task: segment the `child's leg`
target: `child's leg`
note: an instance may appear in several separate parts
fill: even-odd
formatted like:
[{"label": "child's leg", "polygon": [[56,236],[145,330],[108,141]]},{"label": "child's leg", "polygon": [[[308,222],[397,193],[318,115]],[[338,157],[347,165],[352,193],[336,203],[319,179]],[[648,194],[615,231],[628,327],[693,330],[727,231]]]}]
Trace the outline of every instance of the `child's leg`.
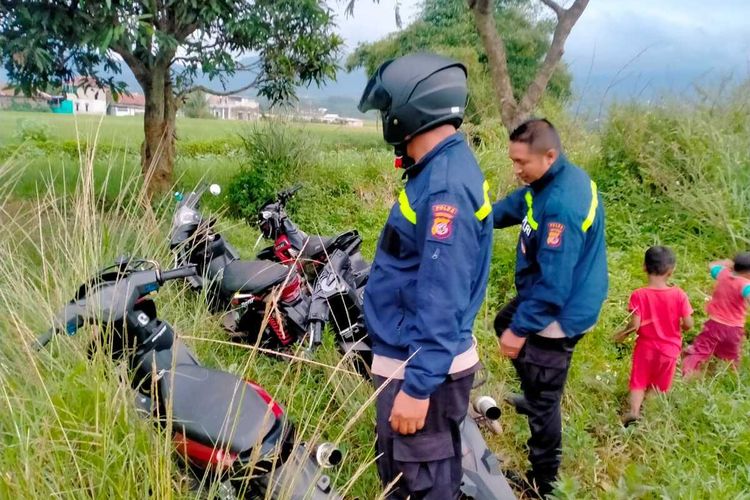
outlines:
[{"label": "child's leg", "polygon": [[682,362],[682,372],[684,378],[690,378],[696,375],[702,366],[713,354],[716,346],[719,340],[717,329],[722,325],[710,320],[706,322],[702,331],[688,348]]},{"label": "child's leg", "polygon": [[644,400],[646,391],[641,389],[637,390],[630,390],[630,414],[636,418],[640,418],[640,412],[642,404]]},{"label": "child's leg", "polygon": [[722,329],[722,335],[714,351],[716,357],[731,363],[732,368],[736,371],[739,367],[739,363],[741,358],[742,346],[744,339],[744,329],[739,327],[731,327],[727,326]]}]

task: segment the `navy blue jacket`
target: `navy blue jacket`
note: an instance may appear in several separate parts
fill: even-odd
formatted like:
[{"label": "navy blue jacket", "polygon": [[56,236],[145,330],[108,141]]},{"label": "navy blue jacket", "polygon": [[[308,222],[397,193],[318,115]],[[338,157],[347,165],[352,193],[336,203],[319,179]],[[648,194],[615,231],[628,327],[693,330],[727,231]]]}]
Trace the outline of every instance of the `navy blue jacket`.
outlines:
[{"label": "navy blue jacket", "polygon": [[484,297],[489,270],[493,230],[488,188],[481,171],[462,135],[457,133],[444,140],[407,171],[408,179],[398,201],[394,205],[381,235],[365,292],[364,304],[365,318],[374,354],[407,361],[402,390],[412,397],[425,399],[445,380],[454,357],[471,348],[473,323]]},{"label": "navy blue jacket", "polygon": [[558,159],[544,176],[530,185],[517,190],[493,206],[494,226],[500,228],[522,224],[518,243],[515,281],[520,303],[509,328],[518,336],[527,336],[541,331],[554,321],[559,323],[566,336],[575,337],[584,333],[596,323],[608,289],[608,279],[605,244],[605,219],[603,205],[595,185],[586,172],[569,162],[563,154]]}]

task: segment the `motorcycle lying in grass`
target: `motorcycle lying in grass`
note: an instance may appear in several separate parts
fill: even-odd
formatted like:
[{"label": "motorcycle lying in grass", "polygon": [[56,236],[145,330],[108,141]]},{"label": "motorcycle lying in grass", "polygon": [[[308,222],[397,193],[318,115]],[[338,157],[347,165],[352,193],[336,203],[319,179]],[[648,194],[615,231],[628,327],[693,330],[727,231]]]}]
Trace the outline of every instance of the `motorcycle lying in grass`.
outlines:
[{"label": "motorcycle lying in grass", "polygon": [[[321,332],[328,321],[338,340],[340,348],[346,356],[350,356],[358,372],[367,379],[371,378],[372,355],[370,342],[364,322],[363,307],[364,286],[358,287],[354,268],[351,263],[350,255],[359,248],[361,241],[358,236],[350,239],[347,245],[333,251],[321,271],[315,284],[311,301],[308,329],[309,341],[313,344],[321,342]],[[461,425],[463,454],[462,458],[463,476],[461,490],[464,498],[479,500],[507,500],[515,497],[500,469],[499,459],[488,447],[479,429],[480,424],[497,433],[501,432],[498,420],[501,415],[500,409],[490,396],[481,396],[470,403],[468,416]]]},{"label": "motorcycle lying in grass", "polygon": [[127,361],[138,408],[154,418],[156,424],[171,430],[173,444],[178,454],[197,478],[219,483],[218,488],[223,498],[290,498],[341,499],[332,488],[330,478],[321,472],[321,468],[336,465],[343,456],[332,444],[319,445],[313,453],[295,440],[294,426],[288,421],[284,410],[260,385],[232,374],[203,367],[175,334],[170,324],[159,318],[152,295],[168,280],[195,277],[195,267],[183,267],[162,271],[155,263],[123,258],[80,287],[73,298],[56,317],[52,328],[36,340],[36,348],[41,349],[58,333],[73,335],[86,323],[103,325],[99,346],[111,346],[113,359]]},{"label": "motorcycle lying in grass", "polygon": [[[257,258],[275,261],[288,265],[296,264],[310,283],[314,283],[320,271],[334,250],[348,247],[351,240],[359,237],[357,230],[351,230],[334,237],[327,237],[316,235],[309,235],[300,229],[289,217],[286,211],[286,205],[302,187],[298,185],[279,192],[273,198],[265,203],[258,213],[257,223],[264,238],[274,240],[274,244],[258,253]],[[358,287],[363,286],[369,274],[369,265],[361,255],[359,247],[351,247],[350,257]]]},{"label": "motorcycle lying in grass", "polygon": [[186,195],[175,193],[177,204],[170,235],[170,248],[175,255],[176,266],[192,264],[196,266],[197,275],[187,279],[194,291],[205,290],[210,309],[214,312],[231,311],[224,318],[224,327],[236,338],[274,350],[290,347],[306,330],[309,300],[303,288],[299,274],[294,267],[267,260],[241,260],[235,248],[214,230],[216,219],[205,219],[200,212],[200,200],[208,188],[214,196],[221,192],[219,185],[213,184],[209,187],[204,185]]}]

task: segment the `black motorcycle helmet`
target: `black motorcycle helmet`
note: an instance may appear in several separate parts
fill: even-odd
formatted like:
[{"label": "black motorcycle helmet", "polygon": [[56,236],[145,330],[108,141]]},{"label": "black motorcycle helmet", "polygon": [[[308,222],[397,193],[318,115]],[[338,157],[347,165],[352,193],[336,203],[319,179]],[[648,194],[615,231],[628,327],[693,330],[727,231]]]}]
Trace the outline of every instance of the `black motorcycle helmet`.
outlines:
[{"label": "black motorcycle helmet", "polygon": [[464,65],[459,62],[439,55],[427,53],[417,53],[408,55],[383,63],[368,82],[358,106],[359,111],[379,110],[383,126],[383,135],[386,142],[396,147],[397,155],[405,152],[405,144],[415,135],[449,122],[458,128],[462,124],[468,95],[467,84],[467,71]]}]

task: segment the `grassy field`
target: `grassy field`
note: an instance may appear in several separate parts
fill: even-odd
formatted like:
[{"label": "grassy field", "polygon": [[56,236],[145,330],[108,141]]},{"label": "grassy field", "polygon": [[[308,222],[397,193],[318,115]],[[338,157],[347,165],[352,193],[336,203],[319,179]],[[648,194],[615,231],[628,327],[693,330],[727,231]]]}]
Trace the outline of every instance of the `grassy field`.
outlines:
[{"label": "grassy field", "polygon": [[[107,146],[112,143],[126,143],[140,146],[143,133],[143,125],[142,116],[126,117],[83,115],[74,116],[49,113],[35,113],[3,111],[0,115],[0,146],[12,142],[17,142],[24,126],[32,125],[46,129],[49,138],[55,141],[62,141],[84,139],[98,135],[102,145]],[[206,119],[177,118],[177,135],[180,141],[208,141],[216,139],[224,140],[239,133],[248,126],[248,122]],[[373,126],[368,122],[365,127],[359,128],[320,124],[309,124],[305,127],[323,137],[331,137],[338,134],[343,129],[349,135],[362,134],[372,136]]]},{"label": "grassy field", "polygon": [[[169,261],[166,238],[172,207],[170,198],[159,201],[152,211],[139,203],[138,156],[139,120],[106,117],[104,121],[28,113],[0,113],[0,219],[5,237],[0,242],[0,351],[0,471],[0,498],[64,497],[75,498],[191,497],[171,456],[168,437],[134,415],[124,371],[102,355],[86,360],[87,332],[59,342],[49,353],[35,354],[23,346],[33,333],[45,328],[51,315],[93,271],[122,252]],[[749,246],[750,120],[732,111],[731,101],[723,110],[701,108],[649,110],[625,107],[614,109],[601,132],[587,133],[563,116],[557,118],[570,158],[591,171],[606,199],[611,290],[599,324],[578,346],[564,403],[564,444],[562,478],[556,495],[561,498],[750,498],[750,395],[748,358],[736,374],[717,364],[708,376],[688,384],[678,380],[670,394],[648,400],[640,426],[623,430],[619,420],[625,404],[631,347],[612,345],[610,335],[625,322],[628,293],[645,281],[641,268],[642,252],[653,243],[669,244],[678,252],[678,267],[674,281],[688,292],[700,323],[711,284],[705,263]],[[335,371],[336,351],[329,345],[319,353],[319,364],[277,361],[246,348],[226,344],[224,334],[201,300],[169,285],[156,298],[162,314],[207,363],[257,380],[285,405],[306,438],[338,440],[347,452],[347,462],[337,473],[336,482],[349,498],[376,499],[380,491],[374,466],[372,390],[355,377]],[[381,143],[377,131],[319,127],[294,130],[305,138],[306,168],[289,173],[278,164],[278,184],[294,181],[305,185],[292,209],[294,217],[307,231],[328,234],[356,227],[364,237],[364,252],[371,258],[378,234],[400,185],[400,173],[391,170],[391,154]],[[183,119],[178,122],[177,188],[185,190],[202,179],[227,185],[238,171],[253,167],[241,138],[244,129],[228,122]],[[499,399],[518,386],[511,365],[498,357],[492,326],[493,312],[513,294],[512,277],[516,230],[497,231],[487,300],[475,326],[489,382],[479,390]],[[478,142],[477,155],[496,195],[512,188],[500,132],[487,125],[472,131]],[[508,469],[526,469],[524,443],[528,436],[526,421],[505,407],[502,436],[486,436]],[[247,258],[255,255],[258,231],[227,215],[225,194],[209,201],[207,208],[222,216],[220,230]],[[77,150],[76,136],[90,146],[99,130],[96,155]]]}]

